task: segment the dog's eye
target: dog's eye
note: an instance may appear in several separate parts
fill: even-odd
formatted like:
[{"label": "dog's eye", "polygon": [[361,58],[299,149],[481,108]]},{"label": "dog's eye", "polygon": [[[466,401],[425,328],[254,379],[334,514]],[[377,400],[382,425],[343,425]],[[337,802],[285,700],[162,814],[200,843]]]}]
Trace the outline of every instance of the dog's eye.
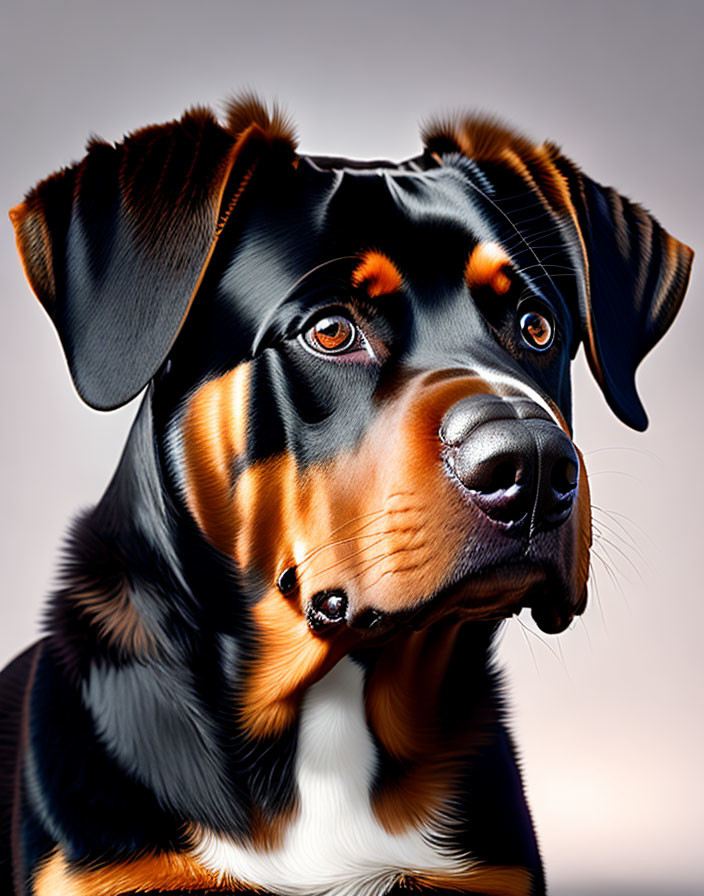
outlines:
[{"label": "dog's eye", "polygon": [[351,321],[340,315],[331,315],[320,319],[306,332],[305,336],[312,348],[325,354],[339,354],[347,350],[355,343],[357,335],[357,329]]},{"label": "dog's eye", "polygon": [[546,310],[541,308],[540,310],[525,310],[520,314],[519,323],[520,332],[524,342],[531,348],[537,351],[546,351],[553,343],[555,332],[555,324],[551,314]]},{"label": "dog's eye", "polygon": [[359,327],[346,315],[339,313],[329,313],[319,317],[298,338],[306,348],[317,355],[348,362],[366,362],[375,360],[375,355],[368,341]]}]

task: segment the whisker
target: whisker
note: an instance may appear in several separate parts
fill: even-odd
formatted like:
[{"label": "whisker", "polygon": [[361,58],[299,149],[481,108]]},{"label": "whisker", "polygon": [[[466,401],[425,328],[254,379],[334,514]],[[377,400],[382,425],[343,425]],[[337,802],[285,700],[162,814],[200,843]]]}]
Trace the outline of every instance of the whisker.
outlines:
[{"label": "whisker", "polygon": [[592,504],[592,508],[597,510],[601,513],[608,515],[614,523],[620,526],[624,532],[628,532],[625,526],[618,518],[625,520],[642,534],[652,545],[657,546],[657,544],[649,533],[633,519],[625,514],[615,510],[609,510],[598,505]]},{"label": "whisker", "polygon": [[[546,227],[531,234],[534,243],[538,239],[560,232],[560,227],[557,225]],[[513,235],[508,237],[503,244],[508,247],[519,243],[526,240],[523,234],[519,231],[517,236]],[[510,222],[517,228],[533,220],[537,220],[542,216],[538,215],[537,217],[524,220],[516,223]]]},{"label": "whisker", "polygon": [[343,557],[339,558],[334,562],[325,568],[316,571],[307,576],[311,580],[345,563],[351,563],[359,557],[363,556],[364,551],[367,551],[380,544],[388,537],[389,532],[377,532],[369,537],[378,536],[378,540],[370,544],[368,544],[349,554]]},{"label": "whisker", "polygon": [[[406,534],[418,531],[418,526],[408,526],[399,528],[397,527],[372,533],[360,534],[328,544],[326,544],[317,549],[317,553],[326,548],[330,548],[356,541],[363,538],[373,538],[378,537],[379,540],[371,544],[365,545],[358,550],[341,558],[330,566],[313,574],[314,576],[326,571],[343,562],[349,561],[362,554],[363,551],[367,551],[387,538],[392,535]],[[298,566],[299,571],[304,564],[301,562]]]},{"label": "whisker", "polygon": [[[392,556],[403,553],[409,553],[417,550],[423,547],[423,544],[412,546],[404,546],[397,548],[393,551],[386,551],[367,559],[362,567],[356,573],[351,576],[348,581],[353,581],[365,575],[376,565],[380,562]],[[369,586],[372,587],[378,582],[374,582]],[[383,573],[377,581],[381,579],[385,573]],[[392,572],[397,570],[391,570],[386,572]]]},{"label": "whisker", "polygon": [[595,653],[594,652],[593,644],[589,630],[589,627],[586,623],[584,616],[577,617],[579,625],[580,623],[585,634],[587,639],[589,649],[591,654]]},{"label": "whisker", "polygon": [[642,478],[626,472],[618,470],[602,470],[600,471],[593,471],[589,473],[589,478],[592,479],[596,476],[601,475],[619,475],[634,481],[641,485],[644,483]]},{"label": "whisker", "polygon": [[557,641],[557,646],[561,661],[562,667],[567,677],[571,684],[573,684],[573,680],[568,667],[564,654],[562,646],[562,641],[558,636]]},{"label": "whisker", "polygon": [[540,679],[540,672],[532,645],[527,633],[528,629],[517,616],[516,618],[520,627],[521,632],[529,650],[535,671]]},{"label": "whisker", "polygon": [[536,638],[553,656],[559,663],[560,659],[559,656],[552,647],[539,633],[534,631],[521,620],[519,616],[515,616],[516,619],[526,632]]},{"label": "whisker", "polygon": [[[535,210],[536,206],[526,206],[522,208],[512,208],[513,218],[514,219],[517,227],[522,227],[534,221],[538,220],[545,219],[546,215],[545,211],[542,207],[538,206],[538,213],[529,217],[521,218],[519,221],[515,213],[523,211],[531,211]],[[552,226],[547,230],[552,231],[558,229],[556,226]]]},{"label": "whisker", "polygon": [[529,265],[522,269],[522,272],[526,272],[537,268],[550,270],[551,271],[563,271],[568,273],[566,274],[558,274],[553,276],[574,276],[574,272],[572,268],[566,265],[551,264],[538,265]]},{"label": "whisker", "polygon": [[371,558],[369,558],[366,564],[353,578],[366,574],[379,563],[393,556],[417,550],[423,545],[418,545],[413,547],[405,547],[397,548],[393,551],[389,552],[388,551]]},{"label": "whisker", "polygon": [[626,553],[615,543],[602,534],[598,532],[596,533],[600,543],[599,547],[603,546],[606,553],[609,555],[610,559],[614,560],[608,552],[608,547],[618,552],[630,566],[641,582],[643,581],[643,575],[641,571]]},{"label": "whisker", "polygon": [[[423,561],[403,567],[397,567],[386,570],[379,575],[377,579],[372,582],[369,587],[372,588],[377,586],[378,584],[385,576],[422,569],[430,563],[430,558],[426,557]],[[411,552],[420,548],[422,544],[414,548],[407,549]]]},{"label": "whisker", "polygon": [[593,560],[598,558],[604,567],[605,563],[598,553],[592,549],[589,563],[590,569],[590,577],[593,585],[594,595],[604,631],[608,632],[608,628],[606,622],[603,605],[601,599],[600,588]]},{"label": "whisker", "polygon": [[661,457],[655,453],[648,450],[630,446],[604,446],[583,453],[585,457],[604,452],[617,451],[630,452],[642,455],[652,459],[662,464],[664,463]]},{"label": "whisker", "polygon": [[[389,508],[384,506],[374,511],[367,512],[347,520],[333,529],[327,537],[331,537],[350,525],[361,520],[366,519],[368,521],[357,530],[360,532],[377,519],[385,514],[392,514],[405,513],[414,508],[411,507],[401,508]],[[313,554],[329,546],[333,546],[336,542],[330,542],[317,547],[306,553],[300,561],[299,566],[308,561]],[[385,501],[389,501],[397,497],[402,497],[412,495],[412,491],[397,491],[386,496]]]},{"label": "whisker", "polygon": [[[639,561],[651,571],[653,568],[645,554],[640,549],[637,544],[631,536],[624,537],[619,531],[610,526],[603,520],[595,521],[595,529],[599,531],[598,537],[600,541],[610,545],[621,552],[618,542],[622,543],[624,548],[633,551]],[[611,534],[618,541],[615,543],[610,541],[607,537],[602,534],[602,530]]]},{"label": "whisker", "polygon": [[299,569],[309,563],[318,554],[324,550],[328,549],[364,538],[376,537],[384,532],[362,533],[367,526],[379,521],[380,517],[384,515],[384,511],[375,515],[373,519],[368,520],[354,535],[341,539],[326,542],[311,550],[304,555],[297,565]]},{"label": "whisker", "polygon": [[[611,533],[621,541],[633,549],[640,554],[640,549],[637,542],[633,536],[624,525],[617,520],[610,519],[610,517],[606,517],[606,513],[592,505],[592,509],[598,513],[594,515],[594,520],[595,524]],[[610,523],[617,525],[618,529],[608,524]],[[601,517],[602,512],[606,518]]]},{"label": "whisker", "polygon": [[628,601],[618,576],[616,574],[611,565],[608,558],[606,558],[593,548],[593,553],[597,560],[598,559],[609,578],[614,588],[625,602],[627,606],[629,606]]}]

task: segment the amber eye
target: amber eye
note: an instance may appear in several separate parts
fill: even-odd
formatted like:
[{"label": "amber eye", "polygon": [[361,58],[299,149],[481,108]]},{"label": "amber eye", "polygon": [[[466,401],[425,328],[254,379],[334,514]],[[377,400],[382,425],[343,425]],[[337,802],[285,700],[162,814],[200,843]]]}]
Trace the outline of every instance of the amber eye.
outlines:
[{"label": "amber eye", "polygon": [[344,352],[355,343],[357,336],[357,330],[354,324],[348,319],[340,315],[330,315],[320,319],[306,332],[305,337],[308,344],[314,349],[325,354],[339,354]]},{"label": "amber eye", "polygon": [[549,314],[536,311],[529,311],[521,314],[519,326],[522,338],[527,345],[536,351],[545,351],[552,345],[555,329],[554,322]]}]

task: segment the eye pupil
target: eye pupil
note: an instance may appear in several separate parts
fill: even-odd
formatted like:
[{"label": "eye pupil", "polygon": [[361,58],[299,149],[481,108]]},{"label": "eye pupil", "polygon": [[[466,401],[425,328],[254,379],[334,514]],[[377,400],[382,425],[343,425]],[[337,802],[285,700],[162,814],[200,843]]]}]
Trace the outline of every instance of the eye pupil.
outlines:
[{"label": "eye pupil", "polygon": [[550,347],[552,343],[554,332],[554,328],[550,319],[544,315],[533,310],[522,315],[520,319],[520,329],[522,337],[527,344],[531,347],[540,350],[544,350]]},{"label": "eye pupil", "polygon": [[316,323],[310,330],[310,338],[314,347],[325,352],[341,352],[350,346],[354,340],[356,333],[354,325],[344,317],[336,315],[323,318]]},{"label": "eye pupil", "polygon": [[318,339],[323,345],[329,345],[333,347],[344,340],[343,329],[339,321],[332,319],[321,322],[316,331]]}]

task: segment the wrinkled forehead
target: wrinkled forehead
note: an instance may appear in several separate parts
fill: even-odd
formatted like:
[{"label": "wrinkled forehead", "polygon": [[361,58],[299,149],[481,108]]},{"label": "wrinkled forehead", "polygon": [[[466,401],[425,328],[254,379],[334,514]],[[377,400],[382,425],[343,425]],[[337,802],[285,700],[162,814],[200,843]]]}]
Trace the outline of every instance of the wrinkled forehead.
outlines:
[{"label": "wrinkled forehead", "polygon": [[[468,263],[473,250],[481,244],[500,245],[505,262],[536,291],[561,301],[553,278],[541,259],[541,242],[548,235],[551,261],[559,254],[554,225],[542,203],[523,185],[514,185],[517,192],[506,198],[468,159],[426,170],[414,170],[413,163],[396,167],[324,167],[304,156],[285,182],[259,184],[241,216],[218,287],[219,298],[235,310],[244,328],[254,337],[268,314],[296,291],[324,289],[328,279],[330,288],[338,288],[342,271],[370,249],[385,254],[397,268],[409,297],[419,310],[462,293],[466,296]],[[515,207],[521,212],[516,223]]]},{"label": "wrinkled forehead", "polygon": [[447,167],[425,172],[397,171],[382,169],[361,172],[345,170],[334,173],[334,184],[325,198],[325,224],[331,240],[342,245],[348,240],[351,248],[364,249],[370,247],[382,250],[401,268],[405,281],[419,293],[432,285],[432,279],[442,278],[443,285],[461,282],[464,263],[468,248],[479,239],[490,239],[491,232],[473,198],[471,185],[459,171]]}]

